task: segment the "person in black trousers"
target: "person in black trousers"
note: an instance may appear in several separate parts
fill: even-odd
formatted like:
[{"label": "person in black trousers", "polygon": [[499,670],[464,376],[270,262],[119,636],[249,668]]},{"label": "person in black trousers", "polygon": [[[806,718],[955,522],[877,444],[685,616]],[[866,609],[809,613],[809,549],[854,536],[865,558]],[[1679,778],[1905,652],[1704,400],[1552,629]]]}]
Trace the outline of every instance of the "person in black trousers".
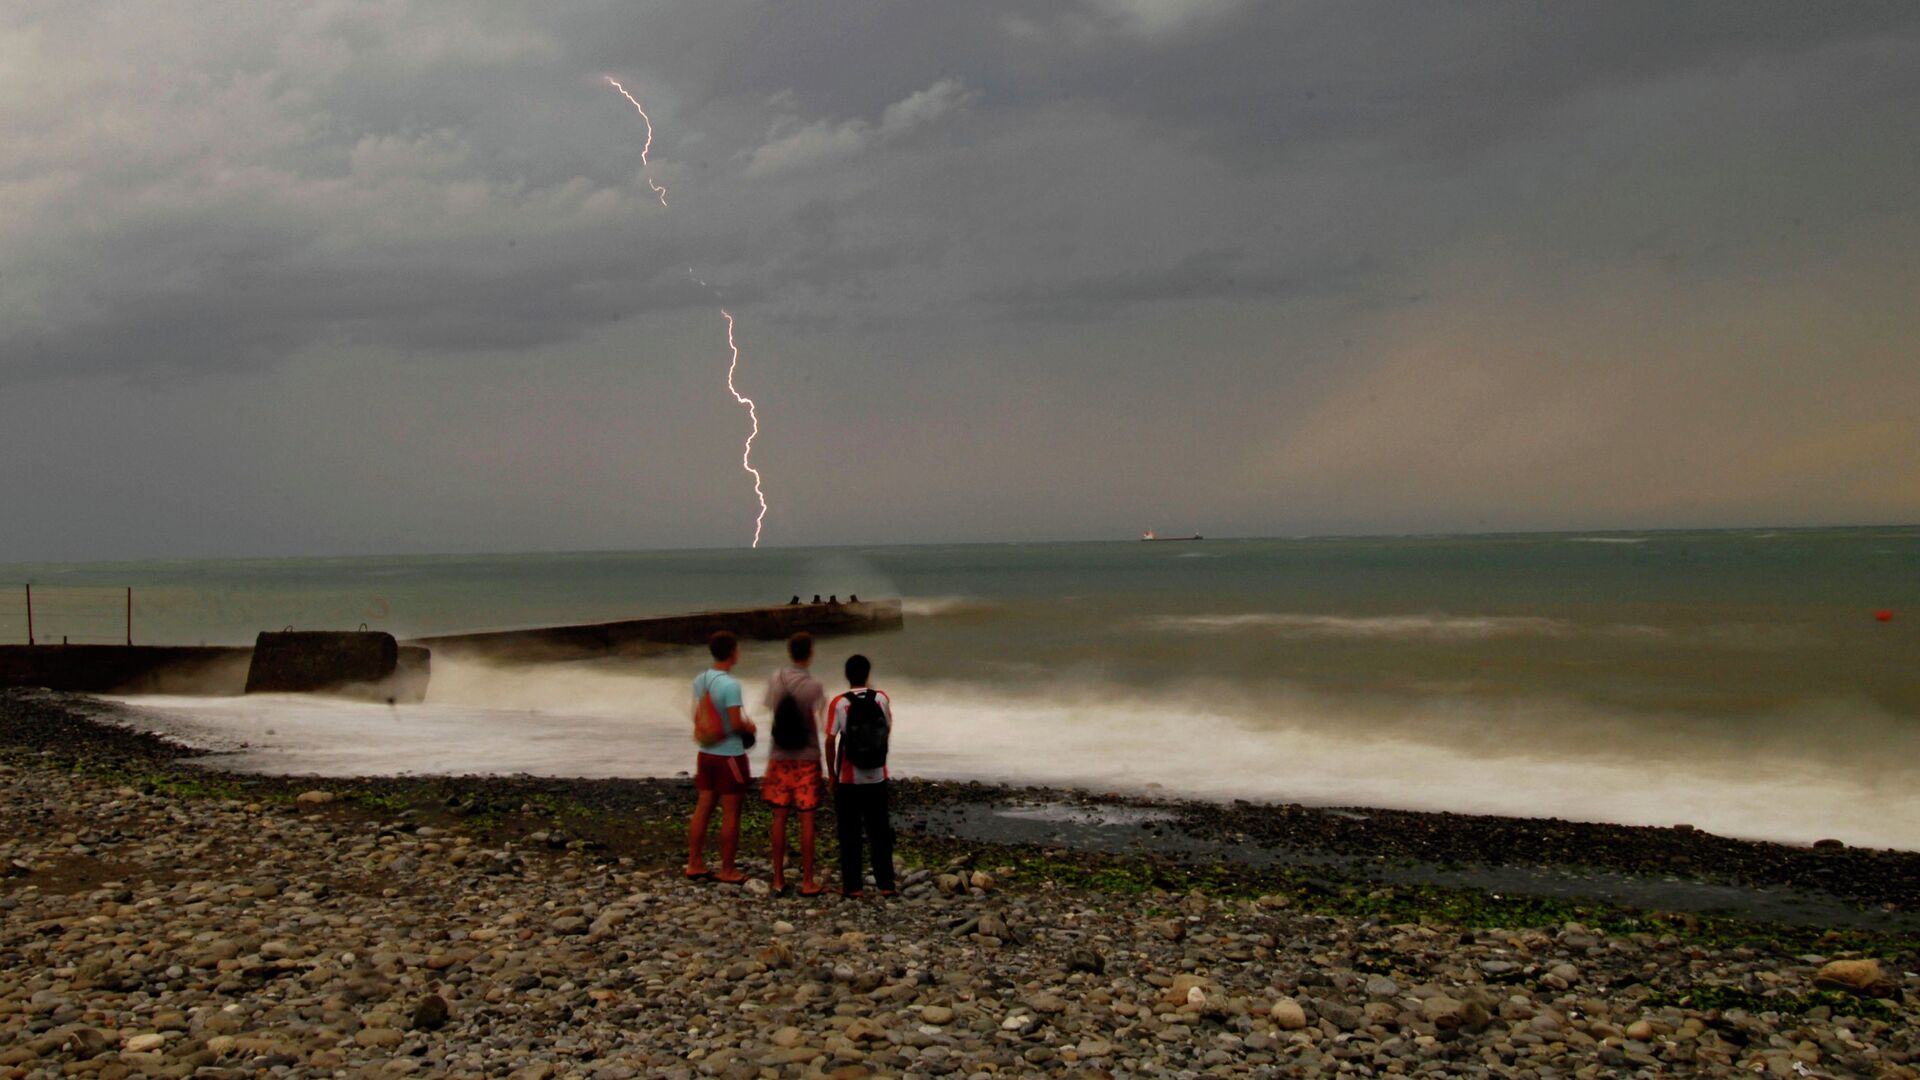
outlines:
[{"label": "person in black trousers", "polygon": [[850,688],[829,702],[826,751],[834,782],[836,826],[840,852],[842,897],[859,898],[864,895],[862,836],[871,847],[875,881],[882,897],[897,895],[892,854],[894,836],[889,817],[889,777],[886,762],[892,722],[890,698],[884,691],[870,687],[871,663],[858,653],[846,660],[845,673]]}]

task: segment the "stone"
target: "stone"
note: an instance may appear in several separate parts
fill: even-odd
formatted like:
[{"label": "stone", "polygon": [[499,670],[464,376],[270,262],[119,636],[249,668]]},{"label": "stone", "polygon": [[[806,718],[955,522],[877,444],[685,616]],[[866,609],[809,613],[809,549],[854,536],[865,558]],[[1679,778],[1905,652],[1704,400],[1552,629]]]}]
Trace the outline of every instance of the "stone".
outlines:
[{"label": "stone", "polygon": [[1104,957],[1090,949],[1076,948],[1067,954],[1067,971],[1072,972],[1084,972],[1097,975],[1105,973],[1106,965]]},{"label": "stone", "polygon": [[1864,996],[1883,997],[1891,994],[1895,986],[1894,981],[1885,973],[1876,960],[1868,958],[1830,961],[1818,970],[1813,981],[1816,988],[1845,991]]},{"label": "stone", "polygon": [[1269,1011],[1269,1015],[1281,1031],[1296,1031],[1304,1029],[1308,1024],[1303,1007],[1291,998],[1284,997],[1274,1002]]},{"label": "stone", "polygon": [[[1181,973],[1173,977],[1171,983],[1162,996],[1162,1000],[1166,1005],[1176,1008],[1183,1005],[1204,1003],[1210,985],[1209,980],[1204,977],[1189,973]],[[1197,1002],[1193,996],[1196,992],[1200,995]]]},{"label": "stone", "polygon": [[1623,1030],[1626,1038],[1641,1042],[1650,1042],[1655,1036],[1655,1030],[1650,1022],[1644,1019],[1640,1019],[1630,1024]]},{"label": "stone", "polygon": [[1399,986],[1394,980],[1388,977],[1375,975],[1367,979],[1364,989],[1369,996],[1378,998],[1391,997],[1399,993]]},{"label": "stone", "polygon": [[410,1023],[411,1030],[435,1031],[445,1026],[451,1017],[450,1008],[444,998],[437,994],[432,994],[420,1000],[413,1012]]},{"label": "stone", "polygon": [[1316,1003],[1316,1010],[1324,1021],[1332,1024],[1341,1031],[1350,1032],[1360,1029],[1365,1023],[1365,1016],[1362,1010],[1333,1001],[1321,1000]]},{"label": "stone", "polygon": [[396,1029],[380,1027],[368,1027],[357,1032],[354,1037],[354,1042],[361,1047],[386,1049],[398,1046],[404,1039],[403,1033]]},{"label": "stone", "polygon": [[954,1011],[951,1007],[940,1005],[928,1005],[921,1010],[920,1017],[923,1022],[934,1025],[943,1026],[952,1022],[955,1015]]},{"label": "stone", "polygon": [[143,1033],[129,1036],[124,1039],[122,1045],[123,1050],[128,1053],[145,1053],[157,1050],[165,1045],[165,1036],[157,1033]]},{"label": "stone", "polygon": [[78,1059],[90,1059],[106,1052],[113,1047],[114,1041],[105,1033],[92,1027],[79,1027],[68,1033],[65,1043],[66,1048]]},{"label": "stone", "polygon": [[309,806],[325,805],[334,802],[336,797],[333,793],[325,790],[314,789],[300,793],[295,800],[298,805]]},{"label": "stone", "polygon": [[[1421,1001],[1421,1013],[1424,1019],[1438,1030],[1449,1031],[1474,1026],[1474,1005],[1445,994],[1436,994]],[[1485,1010],[1481,1008],[1479,1013],[1482,1023],[1486,1017]]]},{"label": "stone", "polygon": [[1050,1015],[1062,1013],[1067,1007],[1066,1001],[1057,995],[1050,993],[1043,992],[1031,996],[1026,999],[1026,1004],[1037,1012]]}]

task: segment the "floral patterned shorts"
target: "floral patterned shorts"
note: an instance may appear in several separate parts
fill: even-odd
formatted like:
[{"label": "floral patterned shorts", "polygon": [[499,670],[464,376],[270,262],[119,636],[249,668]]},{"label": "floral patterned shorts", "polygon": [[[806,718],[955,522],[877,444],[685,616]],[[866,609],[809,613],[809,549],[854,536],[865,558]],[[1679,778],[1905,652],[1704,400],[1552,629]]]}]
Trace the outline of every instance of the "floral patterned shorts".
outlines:
[{"label": "floral patterned shorts", "polygon": [[774,760],[768,762],[761,783],[761,796],[771,806],[803,811],[815,810],[820,801],[822,771],[819,761],[796,761]]}]

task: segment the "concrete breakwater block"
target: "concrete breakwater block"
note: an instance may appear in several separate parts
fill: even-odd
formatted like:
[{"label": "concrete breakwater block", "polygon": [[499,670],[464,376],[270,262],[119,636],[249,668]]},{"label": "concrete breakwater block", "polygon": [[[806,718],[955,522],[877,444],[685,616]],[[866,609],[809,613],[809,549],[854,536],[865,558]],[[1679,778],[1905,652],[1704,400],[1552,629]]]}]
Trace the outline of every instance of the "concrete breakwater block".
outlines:
[{"label": "concrete breakwater block", "polygon": [[430,653],[418,646],[400,647],[392,635],[384,632],[285,631],[260,633],[256,640],[245,688],[246,693],[325,693],[387,701],[419,701],[424,697]]}]

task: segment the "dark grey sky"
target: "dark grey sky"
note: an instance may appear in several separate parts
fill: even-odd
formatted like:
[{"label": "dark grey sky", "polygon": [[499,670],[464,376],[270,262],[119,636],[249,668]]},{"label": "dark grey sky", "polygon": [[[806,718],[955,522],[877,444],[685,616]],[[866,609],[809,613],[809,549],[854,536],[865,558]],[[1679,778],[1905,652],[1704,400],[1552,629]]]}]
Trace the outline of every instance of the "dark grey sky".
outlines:
[{"label": "dark grey sky", "polygon": [[[1030,3],[460,3],[13,4],[0,19],[0,559],[735,545],[751,537],[753,498],[737,457],[747,418],[724,391],[726,343],[711,281],[739,318],[740,387],[760,401],[768,544],[1129,536],[1144,527],[1226,534],[1920,521],[1920,7],[1909,3],[1256,3],[1237,0],[1052,0]],[[620,77],[655,118],[652,165],[672,204],[662,210],[640,174],[643,127],[603,76]]]}]

